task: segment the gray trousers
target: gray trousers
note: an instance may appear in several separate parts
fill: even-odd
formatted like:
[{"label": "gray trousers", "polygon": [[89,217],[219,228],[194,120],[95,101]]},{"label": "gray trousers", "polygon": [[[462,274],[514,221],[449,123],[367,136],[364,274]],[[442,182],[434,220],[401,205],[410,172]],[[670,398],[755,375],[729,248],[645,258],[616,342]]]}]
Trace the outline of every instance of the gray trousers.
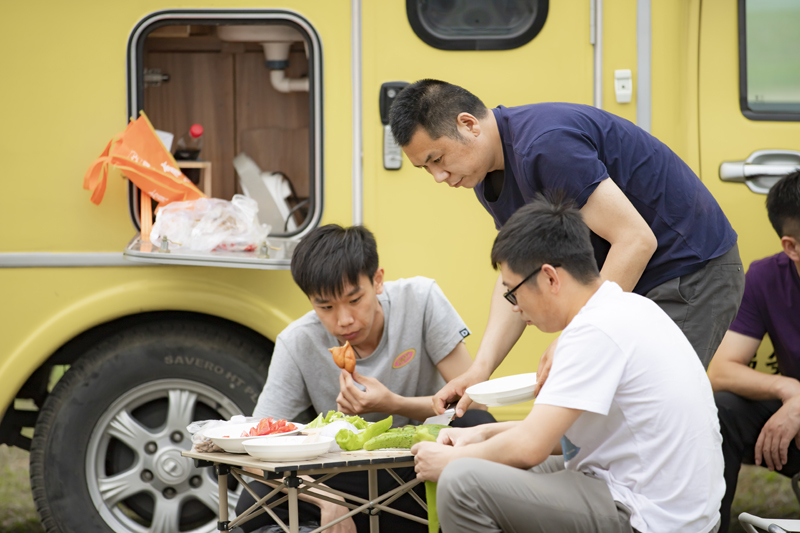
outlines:
[{"label": "gray trousers", "polygon": [[551,456],[548,460],[528,471],[484,460],[468,458],[455,460],[445,468],[439,480],[437,491],[437,508],[443,533],[493,532],[520,533],[567,532],[604,533],[632,533],[629,510],[623,504],[614,501],[605,481],[578,472],[565,470],[563,456]]},{"label": "gray trousers", "polygon": [[676,323],[686,336],[697,353],[704,367],[707,368],[725,333],[735,317],[742,299],[745,278],[737,244],[730,250],[721,256],[710,261],[699,271],[669,280],[649,291],[645,296],[654,301]]}]

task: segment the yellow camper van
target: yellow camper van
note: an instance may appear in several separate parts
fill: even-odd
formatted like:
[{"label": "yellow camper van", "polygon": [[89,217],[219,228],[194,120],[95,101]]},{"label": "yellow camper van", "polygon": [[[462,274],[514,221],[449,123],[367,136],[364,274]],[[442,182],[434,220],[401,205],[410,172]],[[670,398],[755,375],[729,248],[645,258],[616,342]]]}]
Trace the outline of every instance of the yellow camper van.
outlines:
[{"label": "yellow camper van", "polygon": [[[179,457],[190,445],[189,422],[250,413],[264,382],[276,334],[310,308],[288,273],[292,246],[320,223],[364,223],[375,232],[388,279],[422,275],[435,278],[475,333],[466,343],[473,353],[478,347],[496,274],[488,262],[495,227],[469,190],[447,190],[403,159],[386,128],[388,106],[404,83],[431,76],[467,87],[491,106],[563,101],[595,105],[633,121],[663,140],[697,172],[737,229],[744,263],[776,252],[779,246],[763,210],[764,195],[777,177],[800,165],[800,60],[797,52],[800,3],[789,0],[265,0],[77,1],[7,2],[0,23],[2,86],[0,226],[0,442],[30,450],[32,488],[46,531],[209,532],[216,529],[217,486],[214,476]],[[96,207],[81,186],[84,173],[109,140],[143,109],[157,129],[180,137],[194,122],[205,126],[200,161],[183,163],[182,169],[210,196],[226,199],[245,191],[271,205],[272,247],[264,253],[192,253],[141,245],[141,192],[118,174],[110,177],[103,202]],[[538,357],[552,338],[530,330],[498,370],[498,375],[535,371]],[[496,410],[499,419],[522,418],[529,404]],[[248,186],[242,154],[257,174]],[[231,509],[242,487],[229,485]],[[267,176],[280,187],[262,191]]]}]

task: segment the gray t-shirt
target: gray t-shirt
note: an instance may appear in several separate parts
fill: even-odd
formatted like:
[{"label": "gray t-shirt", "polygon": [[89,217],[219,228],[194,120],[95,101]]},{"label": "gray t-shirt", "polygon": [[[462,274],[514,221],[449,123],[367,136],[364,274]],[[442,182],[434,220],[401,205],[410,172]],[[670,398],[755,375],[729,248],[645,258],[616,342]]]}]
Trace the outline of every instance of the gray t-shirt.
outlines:
[{"label": "gray t-shirt", "polygon": [[[384,292],[377,297],[384,311],[384,329],[378,348],[368,357],[356,360],[356,367],[359,374],[377,379],[392,392],[405,397],[434,395],[445,383],[435,366],[471,333],[434,280],[421,277],[384,282]],[[277,338],[265,386],[259,397],[253,416],[293,419],[311,405],[318,413],[336,409],[336,399],[340,391],[339,382],[340,369],[334,362],[328,348],[340,345],[335,337],[326,330],[313,310],[288,326]],[[414,423],[405,417],[394,415],[393,426],[399,426]],[[390,414],[371,413],[362,417],[375,422]]]}]

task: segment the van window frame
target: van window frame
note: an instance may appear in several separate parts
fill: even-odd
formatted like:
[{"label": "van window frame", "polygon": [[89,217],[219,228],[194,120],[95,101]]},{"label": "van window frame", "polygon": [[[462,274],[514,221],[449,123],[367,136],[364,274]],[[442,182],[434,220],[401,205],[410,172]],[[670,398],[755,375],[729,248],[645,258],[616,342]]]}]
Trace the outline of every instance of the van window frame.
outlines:
[{"label": "van window frame", "polygon": [[437,49],[453,51],[475,51],[508,50],[518,48],[532,41],[541,31],[547,19],[549,7],[549,0],[537,0],[537,12],[531,25],[522,33],[513,37],[505,38],[496,36],[481,38],[443,38],[431,32],[420,18],[418,8],[418,0],[406,0],[406,8],[407,18],[414,32],[423,42]]},{"label": "van window frame", "polygon": [[753,111],[749,106],[748,99],[747,57],[746,8],[746,0],[738,0],[738,21],[739,63],[739,79],[740,109],[743,115],[750,120],[759,121],[800,121],[800,113],[793,113],[784,111],[778,112]]},{"label": "van window frame", "polygon": [[[128,117],[138,117],[144,102],[144,43],[149,34],[160,27],[178,24],[193,25],[260,25],[272,23],[291,26],[300,32],[307,40],[309,69],[309,173],[311,182],[309,189],[309,214],[303,222],[293,233],[272,233],[271,236],[298,239],[319,225],[324,207],[323,94],[323,63],[321,39],[312,24],[297,12],[280,9],[175,9],[154,12],[141,19],[136,25],[129,36],[127,47],[126,80]],[[139,196],[136,185],[128,181],[128,207],[132,222],[137,231],[141,231]]]}]

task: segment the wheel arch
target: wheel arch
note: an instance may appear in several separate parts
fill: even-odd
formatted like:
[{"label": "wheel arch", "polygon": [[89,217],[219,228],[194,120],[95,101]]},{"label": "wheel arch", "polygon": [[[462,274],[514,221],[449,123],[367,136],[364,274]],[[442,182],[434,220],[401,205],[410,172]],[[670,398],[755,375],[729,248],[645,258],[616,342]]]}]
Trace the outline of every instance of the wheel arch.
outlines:
[{"label": "wheel arch", "polygon": [[271,343],[292,319],[268,301],[226,284],[214,283],[204,279],[202,285],[191,281],[162,283],[152,280],[130,282],[105,291],[89,294],[70,305],[57,311],[28,335],[0,365],[0,373],[4,378],[4,386],[0,391],[0,405],[5,409],[0,423],[0,442],[27,448],[31,441],[19,436],[19,428],[34,426],[36,418],[36,411],[17,411],[13,401],[18,397],[32,399],[40,407],[46,395],[51,368],[55,365],[72,364],[91,346],[126,327],[151,321],[176,320],[193,320],[216,324],[220,327],[236,328],[256,341]]}]

